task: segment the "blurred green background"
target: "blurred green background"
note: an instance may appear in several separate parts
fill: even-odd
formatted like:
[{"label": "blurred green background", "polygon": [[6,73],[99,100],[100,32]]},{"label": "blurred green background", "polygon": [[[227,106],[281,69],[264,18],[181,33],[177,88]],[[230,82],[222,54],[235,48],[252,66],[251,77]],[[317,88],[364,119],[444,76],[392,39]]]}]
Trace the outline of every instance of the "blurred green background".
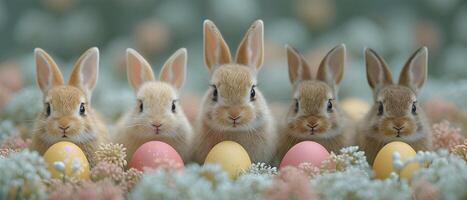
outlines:
[{"label": "blurred green background", "polygon": [[429,48],[429,81],[422,90],[421,97],[424,101],[435,99],[451,102],[456,106],[467,108],[467,2],[462,0],[386,0],[382,1],[366,0],[339,1],[335,0],[254,0],[99,0],[1,0],[0,5],[0,116],[22,122],[30,122],[37,111],[41,109],[41,92],[35,84],[35,64],[33,58],[33,49],[38,46],[49,52],[56,61],[67,79],[71,66],[86,49],[95,46],[99,47],[101,54],[100,71],[98,85],[93,97],[94,107],[111,119],[115,119],[134,103],[133,92],[127,84],[124,59],[126,47],[134,48],[144,55],[157,73],[164,62],[176,49],[183,47],[188,49],[188,79],[182,92],[189,106],[198,106],[200,97],[208,87],[208,71],[204,68],[202,46],[202,24],[204,19],[210,19],[216,23],[233,52],[251,23],[257,19],[263,19],[265,26],[265,65],[259,75],[260,88],[271,103],[289,103],[291,87],[288,78],[284,44],[289,43],[306,55],[310,64],[316,66],[328,50],[340,43],[346,43],[348,51],[348,59],[339,98],[353,97],[371,102],[371,91],[367,84],[363,62],[363,47],[373,48],[385,58],[396,77],[407,58],[418,48],[424,45]]}]

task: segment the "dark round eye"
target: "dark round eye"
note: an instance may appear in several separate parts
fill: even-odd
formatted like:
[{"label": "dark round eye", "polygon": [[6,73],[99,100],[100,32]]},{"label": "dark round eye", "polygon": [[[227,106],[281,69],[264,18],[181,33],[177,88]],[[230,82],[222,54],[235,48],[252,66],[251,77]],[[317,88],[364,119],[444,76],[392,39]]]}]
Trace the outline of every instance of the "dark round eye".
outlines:
[{"label": "dark round eye", "polygon": [[215,102],[217,102],[218,98],[218,94],[217,87],[214,85],[212,85],[212,86],[214,90],[213,91],[213,95],[212,100]]},{"label": "dark round eye", "polygon": [[256,87],[254,85],[251,89],[250,94],[250,101],[255,101],[255,97],[256,93],[254,88]]},{"label": "dark round eye", "polygon": [[50,103],[45,103],[46,113],[47,118],[49,115],[50,117],[51,111]]},{"label": "dark round eye", "polygon": [[295,99],[295,112],[296,114],[299,110],[299,100],[297,99]]},{"label": "dark round eye", "polygon": [[139,109],[140,113],[143,112],[144,105],[143,107],[143,101],[141,100],[139,100]]},{"label": "dark round eye", "polygon": [[412,114],[415,115],[417,114],[417,111],[416,102],[413,102],[412,107]]},{"label": "dark round eye", "polygon": [[85,116],[86,112],[85,108],[85,104],[83,102],[82,104],[81,102],[79,111],[81,116]]},{"label": "dark round eye", "polygon": [[384,109],[383,103],[381,102],[379,102],[378,113],[379,116],[383,115]]},{"label": "dark round eye", "polygon": [[330,114],[331,113],[333,112],[333,108],[332,99],[329,99],[328,102],[327,106],[327,110]]},{"label": "dark round eye", "polygon": [[172,113],[176,113],[176,108],[175,101],[176,103],[175,99],[172,103],[172,108],[171,106]]}]

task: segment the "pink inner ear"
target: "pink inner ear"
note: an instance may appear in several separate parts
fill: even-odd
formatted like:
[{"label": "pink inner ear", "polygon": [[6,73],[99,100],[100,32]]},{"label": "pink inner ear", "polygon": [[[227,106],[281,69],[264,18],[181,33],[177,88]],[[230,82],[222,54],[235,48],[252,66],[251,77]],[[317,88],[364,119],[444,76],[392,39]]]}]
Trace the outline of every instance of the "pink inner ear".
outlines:
[{"label": "pink inner ear", "polygon": [[370,75],[371,78],[374,86],[375,86],[383,82],[382,80],[383,78],[381,66],[379,64],[377,65],[373,65],[373,67],[370,67],[369,71]]},{"label": "pink inner ear", "polygon": [[172,68],[171,79],[172,84],[176,86],[176,87],[180,87],[181,85],[182,80],[183,68],[185,64],[182,57],[180,56],[173,61]]},{"label": "pink inner ear", "polygon": [[410,77],[412,81],[412,85],[413,84],[417,87],[421,87],[425,81],[426,71],[426,60],[423,58],[418,58],[413,61],[410,72]]},{"label": "pink inner ear", "polygon": [[263,52],[262,45],[262,34],[261,30],[257,29],[255,29],[252,34],[249,35],[248,42],[247,46],[248,46],[247,50],[248,62],[251,65],[257,68],[260,68],[262,56],[262,50]]},{"label": "pink inner ear", "polygon": [[37,60],[36,58],[37,68],[37,75],[39,87],[44,91],[49,87],[50,87],[51,81],[51,72],[49,68],[49,64],[44,59],[40,58],[38,58]]},{"label": "pink inner ear", "polygon": [[259,43],[257,34],[259,34],[256,32],[248,37],[248,48],[246,49],[247,57],[249,65],[252,65],[256,67],[259,61],[258,59],[259,55]]},{"label": "pink inner ear", "polygon": [[90,80],[94,79],[95,78],[94,74],[93,70],[94,72],[94,70],[90,68],[92,67],[84,67],[82,70],[82,72],[81,77],[84,84],[86,84],[90,82]]},{"label": "pink inner ear", "polygon": [[299,69],[300,71],[300,60],[297,54],[290,49],[287,49],[288,62],[289,72],[289,78],[292,84],[300,79],[299,74],[300,74]]},{"label": "pink inner ear", "polygon": [[128,78],[130,85],[134,88],[132,89],[137,90],[143,83],[147,81],[151,81],[155,80],[151,67],[147,61],[138,53],[135,50],[129,49],[127,51],[127,70]]},{"label": "pink inner ear", "polygon": [[95,55],[91,55],[90,57],[86,58],[87,59],[83,62],[81,71],[80,76],[83,86],[84,86],[88,89],[93,89],[95,85],[97,73],[97,67],[98,63],[97,56]]},{"label": "pink inner ear", "polygon": [[222,55],[221,54],[222,49],[221,48],[221,42],[217,35],[215,30],[212,30],[212,27],[207,27],[205,38],[205,52],[206,60],[208,67],[212,68],[217,65],[221,62],[220,60]]},{"label": "pink inner ear", "polygon": [[383,82],[383,72],[382,65],[379,61],[377,57],[371,53],[366,53],[366,62],[368,77],[367,77],[371,83],[371,85],[373,88],[377,86],[378,84]]},{"label": "pink inner ear", "polygon": [[340,66],[342,63],[337,59],[340,59],[335,57],[331,59],[330,59],[328,63],[328,78],[335,79],[340,71]]},{"label": "pink inner ear", "polygon": [[181,51],[179,50],[171,57],[163,67],[160,76],[160,80],[171,84],[178,89],[182,87],[185,78],[186,56],[186,50]]},{"label": "pink inner ear", "polygon": [[142,68],[141,64],[137,58],[136,59],[135,55],[129,54],[127,58],[129,80],[130,80],[132,86],[135,89],[139,88],[142,82]]}]

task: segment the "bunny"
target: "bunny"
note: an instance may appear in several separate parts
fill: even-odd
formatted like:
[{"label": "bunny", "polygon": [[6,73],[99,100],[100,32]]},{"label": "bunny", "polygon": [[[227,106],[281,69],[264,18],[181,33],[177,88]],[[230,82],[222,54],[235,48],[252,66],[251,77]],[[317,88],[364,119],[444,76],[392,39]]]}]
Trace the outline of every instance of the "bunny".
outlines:
[{"label": "bunny", "polygon": [[235,63],[232,62],[231,56],[229,48],[214,23],[209,20],[205,20],[204,25],[204,59],[211,76],[210,87],[204,96],[201,111],[197,123],[197,133],[194,140],[194,153],[193,157],[196,162],[203,163],[206,156],[213,146],[220,142],[228,140],[236,142],[243,146],[250,156],[253,162],[266,162],[270,161],[275,151],[277,135],[271,114],[265,99],[258,88],[257,75],[262,66],[263,62],[264,43],[263,38],[263,22],[258,20],[250,27],[239,46]]},{"label": "bunny", "polygon": [[350,137],[354,135],[354,128],[345,114],[340,108],[337,99],[338,87],[343,77],[346,51],[345,46],[342,44],[333,48],[324,58],[320,64],[316,75],[312,74],[309,66],[302,55],[293,48],[286,46],[290,81],[293,86],[293,100],[285,120],[285,124],[281,125],[280,132],[281,133],[278,147],[277,159],[281,159],[292,146],[302,141],[311,140],[323,145],[327,150],[337,152],[343,147],[349,144]]},{"label": "bunny", "polygon": [[417,95],[427,79],[428,51],[426,47],[422,47],[415,52],[408,60],[401,71],[398,84],[394,84],[391,73],[386,63],[376,52],[371,49],[365,49],[365,62],[368,82],[373,91],[374,103],[364,118],[358,125],[358,144],[366,153],[369,162],[373,163],[377,153],[385,144],[394,141],[401,141],[406,143],[413,147],[416,151],[421,150],[432,150],[432,135],[431,130],[421,106],[418,104]]},{"label": "bunny", "polygon": [[108,141],[109,139],[107,128],[96,111],[91,108],[91,94],[97,83],[99,66],[99,50],[95,47],[88,50],[81,56],[73,67],[68,85],[65,85],[62,75],[57,65],[51,57],[42,49],[36,48],[34,52],[36,61],[37,81],[39,87],[43,93],[44,110],[39,114],[35,123],[32,138],[32,143],[30,148],[44,154],[47,149],[56,142],[67,141],[74,143],[82,149],[87,157],[91,165],[95,164],[93,156],[94,152],[99,145]]},{"label": "bunny", "polygon": [[165,142],[175,148],[185,161],[189,158],[189,151],[193,133],[192,128],[181,107],[179,101],[179,91],[184,84],[186,75],[187,53],[186,49],[182,48],[175,52],[166,62],[162,68],[160,74],[159,81],[155,80],[151,66],[139,53],[132,49],[127,49],[127,72],[129,83],[135,91],[137,101],[135,105],[123,118],[117,126],[117,132],[114,138],[115,142],[123,144],[127,149],[127,161],[131,160],[132,156],[138,147],[147,142],[154,140]]}]

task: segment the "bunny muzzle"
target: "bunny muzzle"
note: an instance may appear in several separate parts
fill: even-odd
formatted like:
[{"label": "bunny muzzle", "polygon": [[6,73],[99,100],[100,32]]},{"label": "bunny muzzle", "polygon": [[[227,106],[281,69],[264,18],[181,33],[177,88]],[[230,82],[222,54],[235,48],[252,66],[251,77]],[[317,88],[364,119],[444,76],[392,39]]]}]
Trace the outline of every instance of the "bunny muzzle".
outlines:
[{"label": "bunny muzzle", "polygon": [[406,116],[401,116],[403,117],[390,117],[383,120],[381,124],[381,131],[384,135],[389,136],[393,136],[399,138],[405,136],[411,135],[411,134],[415,133],[417,125],[416,124],[411,118]]}]

